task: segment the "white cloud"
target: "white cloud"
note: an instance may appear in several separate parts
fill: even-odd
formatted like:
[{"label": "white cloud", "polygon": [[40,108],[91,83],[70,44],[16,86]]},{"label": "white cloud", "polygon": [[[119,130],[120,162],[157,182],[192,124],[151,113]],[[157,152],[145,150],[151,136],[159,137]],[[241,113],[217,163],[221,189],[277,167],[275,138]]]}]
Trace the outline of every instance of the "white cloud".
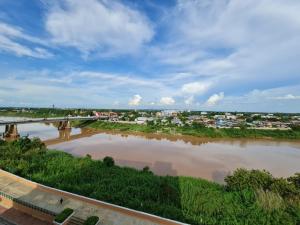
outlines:
[{"label": "white cloud", "polygon": [[103,56],[127,53],[134,53],[145,43],[151,40],[154,32],[150,23],[147,18],[137,11],[126,6],[117,1],[95,0],[72,0],[64,0],[59,4],[53,5],[48,12],[46,20],[46,28],[53,37],[53,42],[61,45],[74,47],[80,50],[83,54],[87,55],[91,53],[99,53]]},{"label": "white cloud", "polygon": [[291,85],[291,80],[299,81],[300,63],[299,65],[300,49],[299,41],[300,37],[300,17],[299,13],[300,7],[300,2],[291,0],[280,0],[276,1],[268,0],[255,1],[251,0],[196,0],[192,1],[178,0],[175,9],[167,12],[164,19],[166,28],[168,32],[168,40],[152,50],[154,56],[162,63],[172,67],[174,71],[183,71],[188,74],[194,74],[195,79],[202,77],[208,80],[213,79],[214,83],[215,92],[227,89],[235,90],[243,86],[246,93],[260,84],[260,88],[277,88],[283,83]]},{"label": "white cloud", "polygon": [[135,95],[130,99],[128,104],[131,106],[136,106],[140,105],[142,98],[140,95],[137,94]]},{"label": "white cloud", "polygon": [[184,101],[186,105],[190,105],[193,104],[194,100],[194,96],[191,96],[186,99],[184,100],[186,101]]},{"label": "white cloud", "polygon": [[52,54],[47,50],[43,48],[37,47],[29,47],[24,44],[20,44],[20,40],[25,40],[31,42],[35,44],[45,44],[40,40],[36,38],[26,35],[20,28],[16,27],[0,22],[0,51],[9,52],[7,53],[12,53],[18,56],[27,56],[37,58],[47,58],[52,57]]},{"label": "white cloud", "polygon": [[181,89],[182,91],[182,92],[190,94],[201,94],[207,91],[211,85],[210,83],[204,82],[192,82],[190,83],[184,84]]},{"label": "white cloud", "polygon": [[273,99],[284,100],[299,100],[300,98],[300,96],[296,96],[292,94],[286,94],[288,95],[277,97],[273,97]]},{"label": "white cloud", "polygon": [[175,100],[171,97],[163,97],[160,99],[160,103],[164,105],[171,105],[175,104]]},{"label": "white cloud", "polygon": [[214,94],[208,98],[207,102],[206,103],[207,106],[213,106],[220,102],[220,101],[224,99],[224,92],[220,92],[219,94]]}]

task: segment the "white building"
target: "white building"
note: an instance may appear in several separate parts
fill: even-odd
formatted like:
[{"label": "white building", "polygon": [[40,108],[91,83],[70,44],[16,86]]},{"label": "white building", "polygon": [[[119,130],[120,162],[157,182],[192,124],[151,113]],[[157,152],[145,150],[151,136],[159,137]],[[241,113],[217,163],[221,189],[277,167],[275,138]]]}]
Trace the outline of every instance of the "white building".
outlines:
[{"label": "white building", "polygon": [[135,119],[135,122],[138,124],[145,124],[149,121],[153,121],[153,118],[151,117],[139,117]]}]

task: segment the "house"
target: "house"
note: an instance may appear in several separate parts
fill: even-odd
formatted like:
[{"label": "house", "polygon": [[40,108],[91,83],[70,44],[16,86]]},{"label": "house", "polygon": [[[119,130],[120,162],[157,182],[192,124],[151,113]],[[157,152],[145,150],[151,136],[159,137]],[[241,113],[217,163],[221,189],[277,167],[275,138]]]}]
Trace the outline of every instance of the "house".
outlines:
[{"label": "house", "polygon": [[182,126],[183,124],[181,120],[178,118],[176,117],[172,119],[171,122],[173,124],[177,125]]},{"label": "house", "polygon": [[225,115],[214,115],[214,119],[225,119],[226,118]]},{"label": "house", "polygon": [[135,120],[136,123],[139,124],[145,124],[149,121],[153,121],[154,119],[151,117],[137,117]]},{"label": "house", "polygon": [[216,127],[225,127],[226,125],[226,121],[223,119],[217,119],[216,122]]},{"label": "house", "polygon": [[165,110],[161,111],[162,118],[163,117],[169,117],[174,116],[175,118],[178,114],[178,111],[172,110]]},{"label": "house", "polygon": [[228,115],[225,115],[226,119],[231,120],[235,120],[238,118],[234,115],[230,115],[232,114]]}]

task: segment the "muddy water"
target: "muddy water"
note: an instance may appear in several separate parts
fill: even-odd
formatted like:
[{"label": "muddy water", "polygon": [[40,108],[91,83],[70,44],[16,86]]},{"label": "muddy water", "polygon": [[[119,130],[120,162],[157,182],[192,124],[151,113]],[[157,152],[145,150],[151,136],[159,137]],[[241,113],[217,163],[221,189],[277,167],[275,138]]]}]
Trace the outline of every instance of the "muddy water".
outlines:
[{"label": "muddy water", "polygon": [[68,142],[64,142],[57,144],[49,145],[50,148],[59,149],[75,155],[83,156],[89,154],[95,159],[101,159],[107,156],[112,156],[116,161],[118,165],[133,167],[140,169],[148,165],[154,173],[161,175],[183,175],[187,176],[200,177],[219,182],[223,182],[224,177],[237,168],[243,167],[250,169],[265,169],[271,172],[274,176],[283,177],[289,176],[300,171],[300,142],[283,142],[263,140],[229,140],[207,139],[183,136],[179,137],[159,135],[131,134],[123,134],[103,131],[97,134],[93,133],[88,130],[83,130],[84,137]]},{"label": "muddy water", "polygon": [[[75,155],[82,156],[89,154],[95,159],[101,159],[107,156],[112,156],[118,165],[133,167],[140,169],[148,165],[154,173],[161,175],[180,175],[200,177],[219,182],[223,182],[223,178],[228,174],[237,168],[243,167],[250,169],[265,169],[271,172],[274,176],[281,177],[290,176],[296,172],[300,172],[300,142],[294,141],[249,140],[245,139],[231,139],[227,140],[213,139],[208,139],[184,136],[173,136],[154,134],[147,134],[139,133],[131,134],[103,131],[98,131],[87,129],[75,129],[59,132],[54,124],[28,124],[24,125],[18,125],[18,129],[21,134],[29,134],[30,137],[37,136],[41,138],[51,149],[56,149],[68,152]],[[0,127],[1,133],[4,128]]]}]

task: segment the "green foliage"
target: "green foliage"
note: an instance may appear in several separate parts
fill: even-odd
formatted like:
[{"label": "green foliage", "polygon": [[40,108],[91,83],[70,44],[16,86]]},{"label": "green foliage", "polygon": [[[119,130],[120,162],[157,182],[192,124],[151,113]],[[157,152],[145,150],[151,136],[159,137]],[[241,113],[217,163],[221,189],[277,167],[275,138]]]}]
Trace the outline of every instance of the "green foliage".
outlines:
[{"label": "green foliage", "polygon": [[54,220],[59,223],[61,223],[65,221],[74,211],[74,210],[69,208],[65,208],[62,212],[57,215]]},{"label": "green foliage", "polygon": [[225,178],[225,182],[227,183],[227,189],[230,190],[239,191],[245,189],[252,189],[256,190],[257,189],[261,189],[265,190],[270,187],[271,183],[272,183],[273,179],[272,175],[266,171],[254,170],[249,171],[245,169],[238,169],[232,174],[234,175],[230,175]]},{"label": "green foliage", "polygon": [[[89,127],[102,130],[115,130],[123,132],[136,132],[155,133],[157,132],[171,134],[175,134],[190,135],[199,137],[220,138],[263,138],[286,139],[300,139],[300,131],[296,130],[268,130],[250,129],[246,129],[246,125],[241,125],[241,129],[231,128],[225,129],[221,129],[209,128],[200,123],[194,123],[190,126],[187,125],[183,126],[178,126],[170,124],[166,125],[162,125],[160,122],[155,125],[151,124],[147,125],[132,124],[114,123],[102,121],[95,121],[97,122],[90,123],[85,126]],[[78,126],[82,126],[79,123]]]},{"label": "green foliage", "polygon": [[273,179],[272,183],[269,188],[270,190],[279,194],[283,197],[285,198],[290,197],[296,196],[296,195],[300,194],[300,189],[297,190],[296,185],[295,187],[294,183],[289,182],[287,179],[279,178],[277,179]]},{"label": "green foliage", "polygon": [[272,211],[277,210],[284,207],[284,201],[280,194],[272,192],[273,191],[265,191],[261,189],[258,189],[256,193],[257,198],[257,202],[259,206],[268,211]]},{"label": "green foliage", "polygon": [[106,156],[103,160],[104,165],[108,167],[110,167],[114,166],[115,163],[113,158],[108,156]]},{"label": "green foliage", "polygon": [[296,131],[300,131],[300,125],[294,125],[290,127],[293,129],[292,130]]},{"label": "green foliage", "polygon": [[281,178],[274,178],[269,172],[265,171],[255,170],[237,169],[232,175],[226,177],[225,180],[227,184],[226,186],[227,190],[236,191],[240,191],[246,189],[258,190],[269,191],[279,194],[282,198],[288,198],[299,197],[300,193],[300,186],[296,186],[300,175],[297,174],[293,177],[287,179]]},{"label": "green foliage", "polygon": [[297,173],[293,176],[288,178],[288,181],[293,182],[291,183],[295,183],[294,184],[299,190],[300,186],[300,173]]},{"label": "green foliage", "polygon": [[246,224],[295,225],[300,223],[300,204],[299,191],[300,187],[296,185],[299,181],[299,174],[287,179],[282,179],[273,178],[268,172],[255,170],[249,171],[240,169],[226,179],[227,185],[221,185],[201,179],[186,177],[156,176],[147,170],[141,171],[134,169],[112,165],[108,166],[103,160],[93,160],[89,157],[75,157],[63,152],[46,150],[45,146],[38,140],[20,140],[13,142],[5,142],[0,144],[0,167],[6,170],[37,182],[60,189],[122,206],[195,225],[206,225],[231,224],[242,225]]},{"label": "green foliage", "polygon": [[148,173],[152,174],[154,173],[150,170],[149,166],[145,166],[142,170],[144,173]]},{"label": "green foliage", "polygon": [[85,221],[83,225],[94,225],[99,221],[99,217],[95,216],[90,216],[92,217],[88,217],[86,221]]}]

